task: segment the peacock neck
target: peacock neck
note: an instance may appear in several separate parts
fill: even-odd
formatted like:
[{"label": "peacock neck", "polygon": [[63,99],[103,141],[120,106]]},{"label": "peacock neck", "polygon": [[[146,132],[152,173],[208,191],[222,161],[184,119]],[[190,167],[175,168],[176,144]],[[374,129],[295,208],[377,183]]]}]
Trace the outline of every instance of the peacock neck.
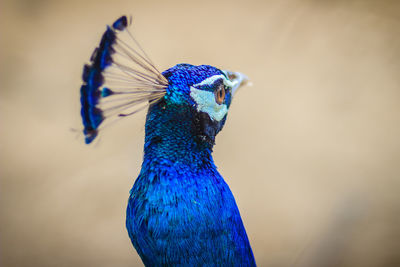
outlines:
[{"label": "peacock neck", "polygon": [[196,171],[207,169],[215,169],[211,153],[213,144],[203,139],[198,133],[198,127],[196,119],[196,112],[193,107],[180,105],[168,104],[164,102],[160,102],[153,105],[149,108],[146,120],[145,134],[144,157],[143,167],[148,168],[157,168],[160,164],[164,168],[166,167],[179,170]]}]

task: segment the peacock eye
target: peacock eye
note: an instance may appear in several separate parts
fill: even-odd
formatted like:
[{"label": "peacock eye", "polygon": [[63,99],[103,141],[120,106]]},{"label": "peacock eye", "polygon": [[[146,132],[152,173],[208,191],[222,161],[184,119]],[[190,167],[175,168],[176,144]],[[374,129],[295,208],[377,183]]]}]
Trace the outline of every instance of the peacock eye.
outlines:
[{"label": "peacock eye", "polygon": [[215,99],[216,103],[221,104],[224,102],[225,96],[225,86],[222,84],[220,85],[216,88],[214,92],[215,96]]}]

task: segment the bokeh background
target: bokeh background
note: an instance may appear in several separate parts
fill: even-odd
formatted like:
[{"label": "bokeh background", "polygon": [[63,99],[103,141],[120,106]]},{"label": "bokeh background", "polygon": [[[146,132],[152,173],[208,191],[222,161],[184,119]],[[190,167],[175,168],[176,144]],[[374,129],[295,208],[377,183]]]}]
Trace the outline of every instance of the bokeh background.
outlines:
[{"label": "bokeh background", "polygon": [[107,24],[112,22],[122,14],[133,14],[133,32],[161,71],[178,63],[208,64],[245,73],[250,77],[254,85],[239,92],[231,108],[227,124],[218,137],[214,155],[215,160],[236,198],[259,266],[400,266],[400,1],[285,0],[273,1],[103,1],[1,0],[0,5],[0,176],[0,266],[141,266],[141,261],[132,247],[125,229],[125,209],[129,191],[140,169],[143,141],[145,111],[126,119],[102,132],[99,141],[89,147],[84,144],[82,135],[71,129],[81,129],[79,95],[82,66],[89,58]]}]

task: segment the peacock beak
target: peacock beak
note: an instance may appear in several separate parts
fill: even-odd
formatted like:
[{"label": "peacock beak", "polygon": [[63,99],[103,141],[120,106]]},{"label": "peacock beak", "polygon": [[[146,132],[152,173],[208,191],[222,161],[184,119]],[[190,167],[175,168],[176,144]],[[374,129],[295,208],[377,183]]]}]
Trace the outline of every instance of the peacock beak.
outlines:
[{"label": "peacock beak", "polygon": [[246,85],[251,85],[251,84],[247,76],[239,72],[224,71],[232,83],[232,94],[234,95],[239,88]]}]

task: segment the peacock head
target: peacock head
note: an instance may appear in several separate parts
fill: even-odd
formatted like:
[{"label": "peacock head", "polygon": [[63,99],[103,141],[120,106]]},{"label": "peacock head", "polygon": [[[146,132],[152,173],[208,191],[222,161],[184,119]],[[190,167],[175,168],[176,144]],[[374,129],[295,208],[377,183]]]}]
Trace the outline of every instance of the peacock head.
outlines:
[{"label": "peacock head", "polygon": [[247,77],[239,72],[224,71],[212,66],[206,65],[201,65],[197,66],[188,64],[179,64],[161,73],[168,81],[168,86],[164,97],[166,104],[175,105],[191,106],[195,111],[194,119],[200,128],[205,138],[213,142],[215,135],[221,130],[224,125],[231,102],[237,89],[247,83]]}]

